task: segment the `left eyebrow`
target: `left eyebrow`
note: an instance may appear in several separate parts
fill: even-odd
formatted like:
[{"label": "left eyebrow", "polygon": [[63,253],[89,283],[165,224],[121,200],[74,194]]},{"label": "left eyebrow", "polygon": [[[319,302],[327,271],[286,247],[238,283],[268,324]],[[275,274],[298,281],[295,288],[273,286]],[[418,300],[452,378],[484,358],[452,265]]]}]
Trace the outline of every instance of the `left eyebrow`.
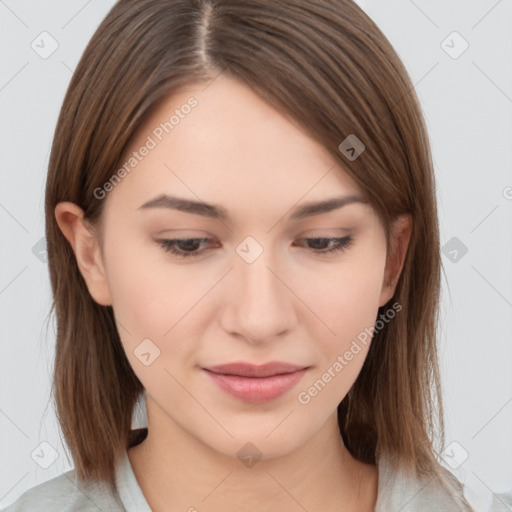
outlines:
[{"label": "left eyebrow", "polygon": [[359,203],[364,204],[368,204],[365,200],[358,196],[353,195],[349,196],[345,196],[329,199],[319,202],[308,203],[294,210],[291,216],[291,220],[295,220],[304,218],[329,212],[351,204],[355,204]]},{"label": "left eyebrow", "polygon": [[[168,208],[188,213],[200,215],[224,221],[228,221],[230,217],[226,209],[220,206],[178,197],[165,194],[161,194],[140,206],[139,209],[162,208]],[[292,221],[326,213],[345,206],[358,203],[367,204],[365,200],[358,196],[352,195],[333,198],[317,202],[308,203],[294,209],[290,218]]]}]

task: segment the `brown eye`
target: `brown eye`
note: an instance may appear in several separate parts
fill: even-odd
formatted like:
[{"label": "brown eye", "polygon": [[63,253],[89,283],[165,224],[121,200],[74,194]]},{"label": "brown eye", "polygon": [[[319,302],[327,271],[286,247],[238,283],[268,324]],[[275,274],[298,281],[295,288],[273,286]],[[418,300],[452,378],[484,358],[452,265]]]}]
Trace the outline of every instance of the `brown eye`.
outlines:
[{"label": "brown eye", "polygon": [[350,235],[345,237],[327,237],[309,238],[301,239],[308,243],[308,247],[314,252],[322,254],[329,253],[335,253],[346,249],[353,243],[353,239]]},{"label": "brown eye", "polygon": [[163,239],[157,241],[162,248],[167,252],[183,257],[197,256],[203,253],[204,249],[197,251],[202,242],[207,242],[211,240],[207,238],[184,238],[180,239],[176,238],[177,239]]}]

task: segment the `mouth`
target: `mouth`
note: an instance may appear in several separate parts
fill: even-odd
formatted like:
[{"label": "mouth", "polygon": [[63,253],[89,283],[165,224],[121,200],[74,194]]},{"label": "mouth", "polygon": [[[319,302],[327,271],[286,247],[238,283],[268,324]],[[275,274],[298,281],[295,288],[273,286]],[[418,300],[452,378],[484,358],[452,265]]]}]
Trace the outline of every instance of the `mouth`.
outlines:
[{"label": "mouth", "polygon": [[282,362],[272,362],[261,365],[255,365],[243,362],[236,362],[227,364],[208,367],[204,368],[205,370],[219,374],[246,377],[262,378],[294,372],[306,368],[305,366]]},{"label": "mouth", "polygon": [[201,368],[215,383],[219,388],[228,394],[243,401],[251,403],[261,403],[273,400],[284,394],[298,384],[310,367],[280,362],[273,362],[262,365],[256,365],[240,362]]}]

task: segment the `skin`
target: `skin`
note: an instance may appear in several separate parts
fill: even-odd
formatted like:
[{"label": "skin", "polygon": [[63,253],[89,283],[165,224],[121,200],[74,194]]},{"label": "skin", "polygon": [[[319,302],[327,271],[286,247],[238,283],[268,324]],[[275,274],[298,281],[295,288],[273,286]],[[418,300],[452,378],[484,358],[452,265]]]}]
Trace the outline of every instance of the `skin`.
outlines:
[{"label": "skin", "polygon": [[[377,467],[356,461],[345,448],[337,426],[336,408],[356,379],[369,349],[369,343],[305,406],[298,401],[298,393],[307,389],[347,350],[359,333],[374,325],[380,307],[392,299],[412,231],[409,216],[397,220],[392,241],[400,249],[388,259],[384,230],[370,204],[354,203],[326,213],[299,220],[290,220],[291,210],[305,203],[361,193],[356,183],[326,151],[294,123],[268,105],[249,88],[224,74],[211,83],[189,87],[163,102],[141,128],[129,151],[137,150],[156,127],[193,95],[199,103],[105,198],[103,248],[77,205],[67,202],[58,204],[55,213],[59,225],[72,247],[92,298],[101,305],[112,305],[127,358],[147,391],[148,438],[128,452],[134,473],[153,511],[288,510],[374,511],[378,481]],[[280,397],[264,404],[250,404],[223,393],[199,367],[244,360],[255,364],[283,361],[311,367],[298,385]],[[163,192],[224,207],[231,217],[226,222],[165,208],[139,209],[142,204]],[[197,247],[204,252],[198,257],[181,258],[165,251],[155,239],[207,237],[215,241]],[[352,234],[354,243],[343,251],[322,255],[303,240],[307,237],[339,237]],[[250,265],[235,250],[248,235],[254,238],[264,250]],[[148,337],[161,353],[149,366],[143,365],[133,351]],[[241,463],[236,453],[249,441],[263,456],[252,468]]]}]

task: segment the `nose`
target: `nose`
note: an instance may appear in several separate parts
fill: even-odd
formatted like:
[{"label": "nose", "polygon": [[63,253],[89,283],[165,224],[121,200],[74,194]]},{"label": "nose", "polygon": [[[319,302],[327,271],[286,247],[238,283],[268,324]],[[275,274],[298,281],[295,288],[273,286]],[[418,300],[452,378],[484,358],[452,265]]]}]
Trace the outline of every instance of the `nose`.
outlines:
[{"label": "nose", "polygon": [[224,330],[232,335],[236,335],[252,344],[262,344],[275,341],[278,336],[283,335],[293,327],[296,321],[296,316],[293,304],[294,296],[291,290],[294,287],[287,283],[287,279],[282,270],[277,270],[275,264],[267,255],[268,251],[264,251],[256,260],[250,264],[240,258],[235,261],[235,267],[229,277],[226,289],[226,302],[223,309],[222,321]]}]

